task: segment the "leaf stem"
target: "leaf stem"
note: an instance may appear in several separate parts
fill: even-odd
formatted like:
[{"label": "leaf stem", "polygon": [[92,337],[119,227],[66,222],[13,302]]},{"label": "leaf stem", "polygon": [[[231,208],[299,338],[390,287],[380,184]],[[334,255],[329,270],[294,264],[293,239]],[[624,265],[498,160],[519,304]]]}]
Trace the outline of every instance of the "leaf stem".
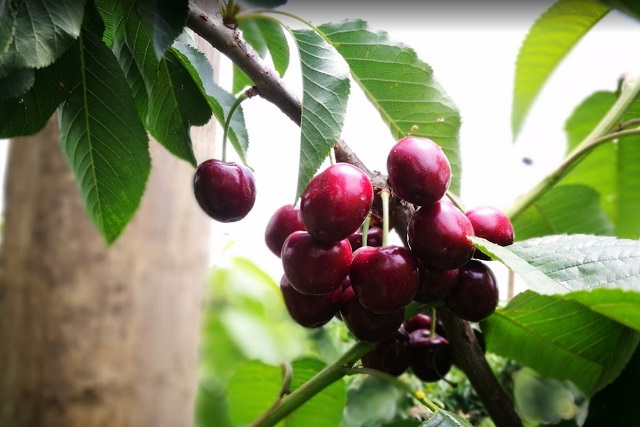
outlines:
[{"label": "leaf stem", "polygon": [[275,425],[300,406],[328,386],[346,375],[346,369],[350,368],[365,354],[376,344],[365,342],[358,342],[339,359],[334,363],[326,367],[312,378],[289,394],[276,401],[272,407],[268,410],[259,418],[249,425],[249,427],[267,427]]},{"label": "leaf stem", "polygon": [[355,368],[344,368],[343,370],[347,375],[358,374],[365,374],[377,377],[393,385],[399,389],[405,391],[433,412],[438,412],[440,408],[427,398],[423,390],[419,389],[416,390],[407,383],[398,378],[384,372],[368,368],[360,367]]},{"label": "leaf stem", "polygon": [[563,161],[558,167],[544,178],[534,187],[515,201],[510,207],[506,209],[505,213],[512,221],[518,217],[530,206],[540,199],[544,194],[550,190],[596,147],[607,142],[624,136],[640,134],[640,128],[629,129],[611,133],[607,133],[619,122],[622,116],[640,93],[640,77],[628,80],[617,101],[593,130]]}]

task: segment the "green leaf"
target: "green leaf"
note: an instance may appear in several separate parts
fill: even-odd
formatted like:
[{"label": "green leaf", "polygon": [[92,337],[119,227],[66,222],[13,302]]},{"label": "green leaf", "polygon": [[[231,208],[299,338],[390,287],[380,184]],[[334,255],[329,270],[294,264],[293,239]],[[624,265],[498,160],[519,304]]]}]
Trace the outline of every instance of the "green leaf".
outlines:
[{"label": "green leaf", "polygon": [[300,156],[296,198],[300,197],[306,186],[328,155],[331,149],[339,140],[344,120],[350,88],[347,68],[339,54],[317,34],[310,30],[293,30],[299,52],[302,70],[303,86]]},{"label": "green leaf", "polygon": [[4,5],[0,22],[3,27],[8,26],[0,32],[0,75],[9,68],[41,68],[51,64],[69,48],[79,34],[82,23],[84,6],[84,0],[8,0]]},{"label": "green leaf", "polygon": [[[601,145],[594,150],[573,169],[563,180],[563,184],[572,183],[590,186],[600,193],[600,204],[613,224],[617,237],[632,238],[640,238],[640,136],[627,136],[615,142],[609,142]],[[575,148],[589,133],[603,117],[615,102],[617,97],[614,92],[596,92],[580,104],[567,121],[565,127],[569,143],[569,149]],[[640,97],[629,108],[622,117],[622,122],[640,116]]]},{"label": "green leaf", "polygon": [[420,427],[471,427],[465,419],[454,413],[444,410],[440,410],[434,414],[426,421]]},{"label": "green leaf", "polygon": [[521,241],[507,247],[501,247],[479,238],[472,238],[473,243],[484,252],[501,261],[511,269],[520,275],[531,288],[541,293],[565,293],[569,291],[593,289],[599,287],[640,291],[640,241],[610,237],[583,235],[555,235]]},{"label": "green leaf", "polygon": [[227,389],[219,384],[200,384],[196,393],[195,412],[195,427],[234,427],[228,413],[227,394]]},{"label": "green leaf", "polygon": [[601,2],[610,6],[616,9],[633,17],[638,20],[640,20],[640,4],[635,0],[600,0]]},{"label": "green leaf", "polygon": [[589,413],[583,427],[597,427],[609,425],[614,426],[630,426],[635,424],[637,420],[637,388],[640,381],[640,349],[637,348],[628,364],[614,382],[610,384],[595,395],[591,400],[589,404]]},{"label": "green leaf", "polygon": [[81,78],[60,109],[61,144],[80,186],[85,205],[89,215],[105,238],[110,244],[119,236],[139,205],[150,169],[150,160],[147,135],[136,112],[135,105],[125,78],[114,56],[101,40],[102,30],[97,13],[88,8],[76,52],[82,66],[79,71]]},{"label": "green leaf", "polygon": [[617,322],[637,331],[640,331],[640,293],[637,291],[628,291],[617,289],[598,288],[588,291],[576,291],[563,295],[563,298],[573,300],[582,304],[591,310]]},{"label": "green leaf", "polygon": [[482,329],[485,334],[488,350],[516,361],[520,364],[530,367],[544,376],[573,381],[586,395],[591,395],[614,380],[627,363],[638,343],[640,335],[636,332],[591,310],[578,302],[566,300],[558,296],[539,295],[529,290],[518,295],[503,309],[499,309],[488,319],[482,323]]},{"label": "green leaf", "polygon": [[0,77],[0,100],[4,100],[8,98],[17,97],[24,94],[26,92],[33,86],[35,79],[34,70],[29,68],[13,70],[5,77]]},{"label": "green leaf", "polygon": [[[600,196],[596,191],[589,187],[582,185],[560,185],[554,187],[540,198],[513,221],[515,236],[519,241],[535,237],[556,234],[580,234],[611,235],[615,234],[613,227],[609,219],[600,206]],[[577,216],[576,212],[581,212]]]},{"label": "green leaf", "polygon": [[229,413],[234,425],[245,425],[253,421],[268,409],[278,397],[281,389],[283,375],[281,367],[267,365],[258,361],[249,361],[240,366],[231,377],[228,387],[228,403]]},{"label": "green leaf", "polygon": [[[190,73],[192,78],[207,101],[215,117],[223,127],[227,117],[231,108],[234,103],[236,98],[215,83],[214,78],[213,70],[210,63],[204,54],[195,48],[191,46],[181,43],[175,43],[173,47],[181,53],[178,56],[186,70]],[[229,140],[242,162],[246,164],[246,157],[249,144],[249,138],[246,127],[242,106],[239,106],[235,111],[231,120],[228,135]]]},{"label": "green leaf", "polygon": [[499,246],[480,238],[474,237],[471,239],[475,247],[479,249],[493,259],[498,260],[520,276],[528,287],[540,293],[547,294],[560,294],[565,293],[568,291],[556,281],[546,275],[541,271],[522,258],[517,255],[510,250],[515,244],[508,247]]},{"label": "green leaf", "polygon": [[[282,26],[276,22],[258,17],[254,19],[245,19],[240,22],[240,27],[244,38],[256,51],[263,58],[269,53],[274,66],[279,75],[283,76],[287,69],[289,64],[290,54],[288,44]],[[236,66],[234,66],[233,75],[233,93],[237,93],[248,86],[253,85],[253,82]]]},{"label": "green leaf", "polygon": [[156,56],[159,60],[178,36],[182,33],[185,26],[188,12],[188,0],[137,0],[136,3],[141,17],[153,41],[153,48]]},{"label": "green leaf", "polygon": [[389,421],[394,418],[401,409],[398,404],[398,400],[406,398],[406,393],[402,391],[395,386],[384,380],[373,376],[360,376],[355,380],[350,382],[347,397],[347,403],[343,413],[342,427],[360,427],[364,425],[371,425]]},{"label": "green leaf", "polygon": [[46,67],[35,70],[33,86],[24,94],[17,98],[4,99],[0,101],[0,138],[8,138],[17,136],[34,134],[43,128],[60,104],[64,101],[80,79],[81,68],[79,59],[77,41],[73,46],[52,64]]},{"label": "green leaf", "polygon": [[193,125],[205,125],[211,116],[211,108],[179,56],[180,54],[176,49],[168,49],[159,64],[156,82],[148,82],[149,98],[147,125],[149,132],[173,154],[189,162],[195,166],[196,161],[193,151],[189,128]]},{"label": "green leaf", "polygon": [[460,189],[461,163],[459,144],[460,115],[457,108],[434,77],[430,66],[418,58],[414,50],[390,39],[387,33],[371,31],[364,21],[351,20],[338,23],[333,23],[320,26],[319,29],[345,59],[349,65],[352,76],[378,111],[390,130],[392,137],[396,140],[409,134],[429,138],[439,144],[447,156],[452,169],[451,191],[458,194]]},{"label": "green leaf", "polygon": [[104,21],[112,24],[110,31],[112,39],[111,48],[119,63],[126,77],[135,100],[138,113],[142,121],[146,121],[149,100],[145,77],[147,81],[154,81],[158,66],[158,61],[153,52],[152,43],[145,27],[137,14],[135,3],[118,1],[98,0],[97,5]]},{"label": "green leaf", "polygon": [[[318,427],[331,427],[340,425],[343,410],[346,403],[346,385],[344,380],[340,379],[327,387],[306,402],[287,417],[285,423],[285,427],[305,427],[309,426]],[[293,374],[291,385],[291,391],[295,390],[301,386],[326,367],[326,364],[316,359],[306,358],[292,362]]]},{"label": "green leaf", "polygon": [[538,94],[553,71],[561,61],[579,41],[610,9],[596,0],[559,0],[540,16],[530,29],[520,49],[516,64],[512,117],[512,130],[515,140],[521,129],[525,118]]}]

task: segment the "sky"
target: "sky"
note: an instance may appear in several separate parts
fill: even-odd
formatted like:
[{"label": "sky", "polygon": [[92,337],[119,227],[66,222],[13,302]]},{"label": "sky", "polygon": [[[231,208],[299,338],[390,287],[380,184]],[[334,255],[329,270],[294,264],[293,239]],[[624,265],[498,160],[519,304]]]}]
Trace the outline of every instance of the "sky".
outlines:
[{"label": "sky", "polygon": [[[431,65],[435,77],[460,109],[463,122],[460,135],[463,166],[461,199],[467,208],[490,205],[500,209],[507,206],[559,163],[565,151],[564,121],[581,101],[596,90],[614,90],[618,79],[624,73],[640,73],[640,55],[636,54],[640,38],[640,23],[616,12],[610,13],[586,36],[552,76],[532,110],[517,141],[513,142],[510,127],[510,117],[515,59],[526,32],[535,19],[551,5],[552,1],[486,3],[453,1],[443,2],[398,0],[393,2],[373,3],[366,7],[355,7],[353,3],[291,2],[286,9],[318,24],[350,18],[365,19],[374,29],[387,31],[392,38],[414,48],[421,59]],[[244,220],[233,224],[213,223],[211,241],[211,264],[224,266],[232,256],[247,256],[278,282],[282,272],[280,261],[264,245],[264,229],[272,213],[281,206],[294,201],[298,163],[299,129],[276,108],[260,98],[253,98],[243,104],[250,140],[248,163],[254,168],[258,195],[254,209]],[[342,136],[370,169],[384,172],[388,150],[395,141],[375,110],[353,83]],[[301,80],[296,66],[292,66],[284,79],[296,93],[301,94]],[[223,59],[219,76],[220,84],[230,89],[230,64]],[[502,289],[506,286],[506,269],[491,262]],[[4,170],[7,142],[0,140],[0,168]],[[522,160],[525,156],[534,162],[528,166]],[[220,152],[221,129],[218,133],[218,156]],[[299,27],[298,23],[286,21],[290,26]]]}]

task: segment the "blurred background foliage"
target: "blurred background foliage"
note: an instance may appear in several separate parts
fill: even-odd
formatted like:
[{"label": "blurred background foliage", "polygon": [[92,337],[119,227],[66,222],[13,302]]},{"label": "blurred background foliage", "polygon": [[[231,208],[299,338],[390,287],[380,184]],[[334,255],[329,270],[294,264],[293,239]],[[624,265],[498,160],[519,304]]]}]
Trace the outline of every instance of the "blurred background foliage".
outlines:
[{"label": "blurred background foliage", "polygon": [[[249,424],[272,404],[280,392],[285,364],[292,363],[294,375],[292,388],[335,360],[355,342],[340,320],[335,319],[320,329],[304,329],[290,319],[283,302],[278,283],[247,258],[235,257],[230,259],[229,266],[212,268],[208,286],[201,332],[199,386],[195,416],[197,427],[232,427]],[[347,376],[311,400],[280,424],[285,426],[328,427],[402,427],[419,426],[431,413],[410,396],[382,379],[366,375]],[[529,427],[558,422],[571,426],[586,413],[588,401],[571,382],[547,379],[527,368],[522,369],[512,361],[487,352],[487,359],[503,385],[514,397],[518,410]],[[443,382],[423,383],[409,372],[400,377],[415,388],[424,390],[427,396],[438,405],[462,415],[473,425],[487,427],[493,424],[464,374],[454,367]]]}]

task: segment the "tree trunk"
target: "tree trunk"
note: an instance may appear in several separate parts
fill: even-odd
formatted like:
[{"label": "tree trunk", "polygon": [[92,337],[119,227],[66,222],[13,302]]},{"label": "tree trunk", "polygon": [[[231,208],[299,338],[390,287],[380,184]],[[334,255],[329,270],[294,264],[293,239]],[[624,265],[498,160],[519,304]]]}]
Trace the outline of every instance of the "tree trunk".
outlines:
[{"label": "tree trunk", "polygon": [[196,382],[196,369],[200,308],[207,273],[209,220],[199,209],[191,191],[192,166],[172,156],[155,141],[151,141],[153,168],[141,207],[119,240],[109,249],[88,218],[79,196],[79,190],[59,146],[57,121],[53,118],[39,135],[12,140],[8,162],[3,243],[0,255],[0,427],[40,426],[54,427],[133,426],[188,426],[192,424]]}]

